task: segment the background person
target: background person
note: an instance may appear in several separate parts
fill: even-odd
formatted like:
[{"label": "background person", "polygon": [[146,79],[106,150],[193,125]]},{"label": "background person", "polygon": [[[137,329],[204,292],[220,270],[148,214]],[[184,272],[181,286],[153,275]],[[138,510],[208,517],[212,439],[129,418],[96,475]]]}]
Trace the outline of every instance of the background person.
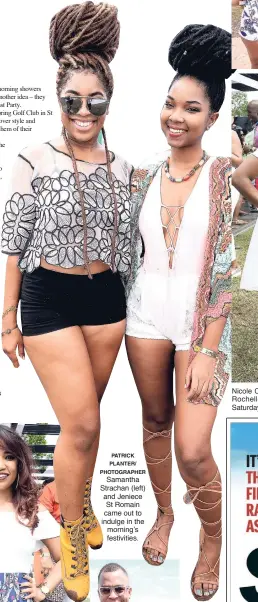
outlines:
[{"label": "background person", "polygon": [[[253,154],[250,154],[236,170],[233,174],[232,182],[236,189],[251,203],[258,208],[258,190],[254,187],[252,182],[258,177],[258,150],[255,150]],[[240,284],[240,288],[251,291],[258,291],[258,271],[256,268],[258,252],[258,221],[256,221],[249,246],[243,270]]]},{"label": "background person", "polygon": [[[0,598],[8,602],[16,601],[21,602],[23,596],[33,597],[36,602],[44,601],[61,581],[60,551],[59,530],[57,524],[45,508],[38,504],[38,489],[32,475],[32,460],[29,447],[17,433],[0,424],[0,531],[1,535],[0,556]],[[33,577],[32,559],[35,551],[42,548],[43,543],[57,563],[51,573],[45,580],[43,584],[37,584]]]},{"label": "background person", "polygon": [[111,601],[124,602],[128,602],[131,597],[132,589],[130,585],[129,578],[127,571],[120,565],[116,563],[109,563],[102,567],[99,573],[98,578],[98,594],[101,602]]},{"label": "background person", "polygon": [[[232,130],[232,165],[233,169],[239,166],[243,160],[243,156],[241,140],[239,136],[236,131]],[[232,186],[231,200],[232,198],[232,213],[233,223],[240,222],[241,224],[246,222],[236,219],[235,212],[237,210],[238,206],[242,204],[242,199],[235,188]],[[232,276],[237,277],[241,275],[241,271],[237,263],[236,256],[235,243],[233,233],[232,236]]]},{"label": "background person", "polygon": [[246,0],[243,11],[241,19],[240,30],[240,34],[243,42],[247,50],[251,64],[251,69],[258,69],[258,0]]}]

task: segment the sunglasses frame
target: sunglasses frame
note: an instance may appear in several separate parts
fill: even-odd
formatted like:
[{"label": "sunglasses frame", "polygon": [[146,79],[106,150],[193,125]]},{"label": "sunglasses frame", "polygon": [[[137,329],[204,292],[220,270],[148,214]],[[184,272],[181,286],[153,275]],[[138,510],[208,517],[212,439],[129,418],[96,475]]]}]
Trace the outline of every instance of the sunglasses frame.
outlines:
[{"label": "sunglasses frame", "polygon": [[[106,112],[109,106],[110,102],[107,97],[99,98],[100,97],[84,96],[75,95],[73,96],[64,96],[60,97],[60,102],[63,110],[65,114],[70,115],[77,115],[83,105],[83,99],[87,100],[86,101],[86,106],[90,113],[95,116],[98,117],[103,116]],[[65,105],[66,103],[61,101],[69,100],[73,99],[80,99],[81,101],[80,107],[79,107],[77,111],[73,112],[73,111],[66,110]],[[99,100],[107,104],[104,112],[99,114],[100,113],[96,113],[92,112],[91,105],[93,100]]]},{"label": "sunglasses frame", "polygon": [[[105,596],[109,596],[111,592],[115,591],[116,594],[118,595],[122,595],[125,591],[130,589],[130,586],[117,585],[115,586],[100,586],[98,590],[100,595]],[[100,591],[104,588],[111,590],[109,592],[105,594]],[[118,594],[115,590],[117,588],[123,588],[123,591],[119,593]]]}]

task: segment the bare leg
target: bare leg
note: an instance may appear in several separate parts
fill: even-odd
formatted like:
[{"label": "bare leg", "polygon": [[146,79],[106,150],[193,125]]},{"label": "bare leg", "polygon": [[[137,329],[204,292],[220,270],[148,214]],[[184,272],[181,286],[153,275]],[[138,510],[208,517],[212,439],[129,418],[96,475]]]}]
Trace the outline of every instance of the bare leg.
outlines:
[{"label": "bare leg", "polygon": [[72,327],[41,335],[29,337],[24,337],[25,348],[47,394],[61,426],[61,433],[55,449],[54,460],[55,476],[61,512],[66,520],[77,520],[82,514],[85,481],[88,475],[88,456],[99,434],[100,423],[99,416],[99,409],[94,380],[89,357],[80,327]]},{"label": "bare leg", "polygon": [[[94,326],[85,326],[81,327],[87,348],[91,364],[95,385],[98,401],[101,402],[118,354],[121,345],[125,330],[125,320],[113,324]],[[93,475],[99,444],[99,436],[95,441],[90,451],[88,459],[88,471],[89,475]]]},{"label": "bare leg", "polygon": [[257,69],[258,67],[258,42],[256,41],[249,41],[243,38],[241,38],[247,50],[251,64],[251,68],[253,69]]},{"label": "bare leg", "polygon": [[[97,395],[98,401],[100,402],[104,393],[114,365],[122,340],[125,329],[125,320],[114,324],[94,326],[83,326],[82,331],[87,347],[91,363]],[[103,537],[102,530],[93,510],[91,500],[91,494],[92,478],[95,466],[99,443],[99,437],[97,437],[89,453],[88,460],[88,472],[90,476],[86,482],[84,500],[84,514],[86,519],[87,529],[87,540],[89,545],[94,549],[101,548],[103,541]]]},{"label": "bare leg", "polygon": [[[244,224],[249,222],[239,219],[239,217],[241,210],[242,205],[244,201],[244,200],[241,194],[239,197],[239,199],[234,210],[233,217],[233,225],[239,225]],[[246,211],[245,213],[247,213]]]},{"label": "bare leg", "polygon": [[[102,367],[103,375],[99,378],[99,373],[94,377],[91,361],[90,353],[96,366],[97,345],[93,345],[94,332],[92,329],[91,342],[87,341],[90,348],[89,354],[85,341],[86,334],[78,327],[73,327],[42,335],[24,338],[26,350],[44,387],[59,421],[61,428],[61,434],[56,446],[54,458],[56,482],[62,515],[68,520],[75,520],[82,515],[84,492],[86,479],[92,476],[93,467],[95,463],[100,430],[99,406],[95,380],[96,377],[98,390],[100,397],[103,393],[123,336],[124,323],[120,323],[119,328],[117,324],[104,326],[101,330],[105,349],[98,347],[99,356],[103,357]],[[98,327],[86,327],[94,329]]]},{"label": "bare leg", "polygon": [[[203,548],[204,552],[200,556],[195,570],[193,591],[200,600],[210,599],[218,589],[218,580],[215,575],[219,573],[219,559],[221,547],[221,485],[219,472],[212,455],[211,446],[211,434],[216,414],[216,408],[202,404],[195,405],[188,402],[186,398],[185,379],[188,363],[188,352],[180,351],[175,354],[176,387],[175,438],[175,448],[178,465],[181,475],[187,485],[189,494],[185,496],[186,503],[193,502],[205,532]],[[211,569],[215,568],[215,574]],[[198,491],[201,486],[202,490]]]},{"label": "bare leg", "polygon": [[174,418],[173,393],[173,345],[168,341],[142,339],[126,336],[126,344],[129,361],[142,403],[143,417],[143,431],[144,451],[154,494],[157,500],[158,510],[157,520],[154,527],[150,532],[143,545],[143,554],[146,560],[152,564],[160,564],[164,561],[167,551],[167,544],[173,521],[173,513],[171,503],[171,471],[172,467],[171,452],[171,430]]}]

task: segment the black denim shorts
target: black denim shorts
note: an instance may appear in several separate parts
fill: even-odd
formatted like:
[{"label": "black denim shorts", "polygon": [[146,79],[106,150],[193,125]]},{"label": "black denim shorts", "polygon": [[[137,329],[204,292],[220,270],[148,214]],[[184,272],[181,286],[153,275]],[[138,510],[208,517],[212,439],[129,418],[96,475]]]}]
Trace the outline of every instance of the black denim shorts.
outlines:
[{"label": "black denim shorts", "polygon": [[38,335],[76,325],[101,325],[115,323],[126,318],[126,305],[124,287],[118,272],[114,273],[110,270],[93,275],[92,280],[87,276],[61,273],[40,267],[33,272],[24,274],[21,289],[21,311],[22,331],[24,336]]}]

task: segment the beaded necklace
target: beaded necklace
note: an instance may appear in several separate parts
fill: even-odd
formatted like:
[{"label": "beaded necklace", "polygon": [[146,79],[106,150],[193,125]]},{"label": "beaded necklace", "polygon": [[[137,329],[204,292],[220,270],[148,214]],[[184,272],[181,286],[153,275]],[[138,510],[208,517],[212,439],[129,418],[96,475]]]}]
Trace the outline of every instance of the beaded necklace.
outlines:
[{"label": "beaded necklace", "polygon": [[209,157],[207,153],[204,150],[201,160],[184,176],[179,178],[175,178],[170,174],[169,169],[169,157],[165,163],[164,168],[165,173],[167,177],[171,182],[180,183],[181,183],[187,180],[192,176],[194,175],[197,170],[198,169],[203,166],[206,161],[207,161]]}]

